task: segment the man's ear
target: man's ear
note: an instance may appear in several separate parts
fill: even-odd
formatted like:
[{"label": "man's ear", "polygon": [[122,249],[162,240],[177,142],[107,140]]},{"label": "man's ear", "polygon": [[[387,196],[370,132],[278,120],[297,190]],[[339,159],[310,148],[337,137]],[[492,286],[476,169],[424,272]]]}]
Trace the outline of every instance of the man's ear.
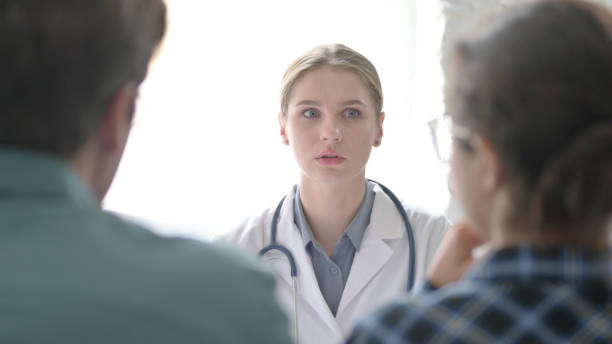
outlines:
[{"label": "man's ear", "polygon": [[278,118],[280,129],[280,134],[282,141],[285,145],[289,145],[289,142],[288,137],[286,131],[286,121],[282,113],[282,112],[278,114]]},{"label": "man's ear", "polygon": [[503,183],[503,169],[498,155],[489,141],[479,136],[475,136],[472,143],[477,153],[480,172],[481,176],[481,187],[486,194],[494,193]]},{"label": "man's ear", "polygon": [[99,129],[101,147],[107,151],[112,151],[123,148],[127,139],[127,135],[131,127],[133,117],[135,109],[135,104],[138,87],[134,83],[130,83],[119,88],[113,97],[105,113]]}]

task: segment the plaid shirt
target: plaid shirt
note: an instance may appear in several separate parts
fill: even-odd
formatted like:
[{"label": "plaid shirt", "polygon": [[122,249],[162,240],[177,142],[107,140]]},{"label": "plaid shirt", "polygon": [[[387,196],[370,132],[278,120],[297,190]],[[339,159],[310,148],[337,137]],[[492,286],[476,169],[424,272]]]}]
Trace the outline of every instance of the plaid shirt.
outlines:
[{"label": "plaid shirt", "polygon": [[426,282],[421,292],[387,306],[359,322],[347,343],[592,343],[612,343],[612,250],[599,253],[567,248],[539,249],[524,246],[499,250],[484,261],[476,265],[467,273],[465,279],[450,286],[436,290]]}]

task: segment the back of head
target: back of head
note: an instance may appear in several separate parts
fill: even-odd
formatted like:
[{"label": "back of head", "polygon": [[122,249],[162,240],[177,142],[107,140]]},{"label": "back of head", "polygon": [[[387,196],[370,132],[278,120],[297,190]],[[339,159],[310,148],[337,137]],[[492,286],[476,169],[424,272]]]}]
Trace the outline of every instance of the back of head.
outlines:
[{"label": "back of head", "polygon": [[149,61],[165,30],[165,6],[161,0],[3,0],[0,4],[0,103],[0,145],[60,155],[67,158],[81,147],[100,122],[113,96],[121,86],[129,82],[139,84],[146,76]]},{"label": "back of head", "polygon": [[494,24],[488,31],[459,43],[454,52],[454,67],[449,78],[446,96],[447,106],[456,119],[487,139],[498,154],[511,187],[514,218],[531,216],[543,227],[553,227],[559,224],[573,226],[588,223],[600,224],[609,218],[612,208],[612,18],[606,9],[580,1],[557,0],[532,3],[514,11]]}]

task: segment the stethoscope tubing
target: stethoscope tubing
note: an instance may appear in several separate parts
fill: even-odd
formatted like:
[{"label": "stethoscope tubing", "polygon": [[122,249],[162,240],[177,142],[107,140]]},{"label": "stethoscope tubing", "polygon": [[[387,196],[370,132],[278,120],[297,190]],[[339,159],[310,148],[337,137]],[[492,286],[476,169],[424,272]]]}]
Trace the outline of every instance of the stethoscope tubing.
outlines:
[{"label": "stethoscope tubing", "polygon": [[408,216],[400,200],[396,197],[394,193],[390,191],[387,187],[382,184],[372,180],[368,180],[377,184],[393,202],[398,210],[400,214],[405,225],[408,241],[410,254],[407,287],[407,291],[412,290],[415,282],[415,254],[416,256],[414,234],[408,218]]},{"label": "stethoscope tubing", "polygon": [[[266,253],[272,250],[280,251],[287,259],[290,265],[290,274],[292,278],[293,297],[294,309],[294,327],[296,344],[298,340],[297,301],[297,269],[296,262],[293,255],[289,249],[282,245],[278,244],[276,240],[277,234],[277,230],[281,208],[286,198],[286,195],[279,203],[276,208],[272,219],[270,244],[261,249],[258,254],[258,257],[262,257]],[[384,185],[373,180],[367,179],[367,181],[377,184],[392,201],[398,210],[401,216],[405,226],[408,239],[410,259],[409,260],[407,290],[409,291],[413,289],[415,278],[415,265],[416,255],[414,234],[406,212],[402,204],[396,196]]]}]

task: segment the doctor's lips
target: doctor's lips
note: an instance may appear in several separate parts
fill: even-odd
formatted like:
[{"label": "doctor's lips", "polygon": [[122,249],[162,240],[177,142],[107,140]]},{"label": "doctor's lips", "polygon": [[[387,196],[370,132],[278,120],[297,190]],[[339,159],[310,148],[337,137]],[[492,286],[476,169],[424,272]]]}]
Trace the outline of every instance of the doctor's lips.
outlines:
[{"label": "doctor's lips", "polygon": [[342,156],[338,153],[332,150],[328,150],[328,151],[323,152],[320,154],[315,158],[320,164],[327,165],[336,165],[340,164],[346,160],[346,158]]}]

